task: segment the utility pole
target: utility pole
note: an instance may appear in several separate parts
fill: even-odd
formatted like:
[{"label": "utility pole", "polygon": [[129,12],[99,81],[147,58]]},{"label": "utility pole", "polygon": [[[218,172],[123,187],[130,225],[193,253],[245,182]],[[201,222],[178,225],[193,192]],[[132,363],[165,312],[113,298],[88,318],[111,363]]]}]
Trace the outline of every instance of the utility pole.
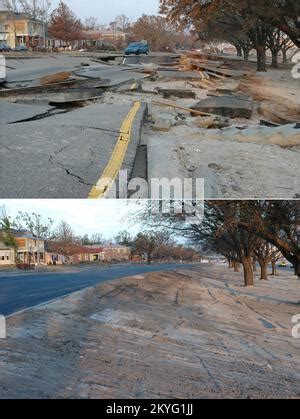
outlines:
[{"label": "utility pole", "polygon": [[45,17],[46,9],[45,0],[42,0],[42,14],[43,18],[42,16],[43,26],[43,45],[45,49],[46,47],[46,26]]}]

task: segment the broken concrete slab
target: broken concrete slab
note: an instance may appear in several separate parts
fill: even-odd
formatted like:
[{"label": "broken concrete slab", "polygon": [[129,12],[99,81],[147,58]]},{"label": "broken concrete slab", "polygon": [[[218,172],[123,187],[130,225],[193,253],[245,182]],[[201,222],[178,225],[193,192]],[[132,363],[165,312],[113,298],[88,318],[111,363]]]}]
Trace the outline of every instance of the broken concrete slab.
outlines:
[{"label": "broken concrete slab", "polygon": [[240,78],[248,75],[252,73],[248,71],[230,70],[232,69],[222,68],[220,65],[212,66],[208,64],[202,62],[198,60],[191,60],[191,63],[195,68],[205,70],[210,73],[215,73],[216,75],[220,75],[225,77],[229,77]]},{"label": "broken concrete slab", "polygon": [[223,117],[219,116],[211,116],[209,117],[199,117],[195,118],[194,124],[200,128],[209,129],[219,129],[224,128],[230,126],[230,119],[228,118]]},{"label": "broken concrete slab", "polygon": [[152,128],[155,131],[167,132],[171,130],[172,125],[171,121],[162,117],[158,117],[155,121],[155,122]]},{"label": "broken concrete slab", "polygon": [[13,59],[9,61],[9,66],[7,70],[7,76],[6,81],[12,88],[14,84],[29,85],[34,85],[39,84],[39,79],[45,76],[61,72],[72,72],[77,69],[81,68],[83,63],[92,65],[93,63],[88,57],[84,58],[80,57],[72,57],[60,54],[55,54],[45,57],[30,57],[30,59]]},{"label": "broken concrete slab", "polygon": [[[203,163],[201,166],[193,164],[192,159],[185,153],[185,149],[183,144],[172,136],[171,135],[162,137],[161,138],[158,133],[157,136],[153,135],[148,139],[148,179],[167,179],[171,182],[175,179],[181,179],[183,184],[185,179],[192,179],[196,182],[196,179],[205,179],[204,190],[205,198],[210,199],[221,197],[221,190],[219,189],[217,179],[213,170],[210,169],[207,164]],[[194,198],[193,193],[195,193],[195,184],[191,190],[189,190],[190,196]],[[162,165],[161,156],[164,155],[164,160]],[[186,184],[186,193],[188,192],[188,188]],[[198,196],[197,199],[201,199],[202,197]],[[186,194],[187,199],[188,194]]]},{"label": "broken concrete slab", "polygon": [[[261,143],[249,142],[246,136],[239,141],[235,141],[234,135],[242,135],[243,131],[236,129],[234,133],[230,128],[222,130],[207,130],[194,127],[188,122],[189,126],[185,125],[180,125],[172,128],[172,132],[168,134],[163,134],[148,132],[146,138],[148,142],[148,176],[156,178],[180,179],[193,178],[205,178],[206,199],[263,199],[267,196],[276,199],[294,199],[300,195],[300,176],[299,153],[291,147],[281,147],[265,142]],[[293,124],[292,135],[299,133]],[[256,142],[256,133],[253,133],[252,139]],[[163,164],[161,164],[161,156],[163,156]]]},{"label": "broken concrete slab", "polygon": [[192,106],[191,109],[203,112],[220,115],[227,117],[234,118],[243,118],[250,119],[252,116],[254,108],[253,102],[247,99],[241,97],[225,96],[221,96],[217,97],[211,97],[207,99],[201,101]]},{"label": "broken concrete slab", "polygon": [[195,80],[201,80],[203,79],[202,75],[196,72],[190,71],[191,72],[175,71],[158,71],[158,76],[165,78],[170,78],[174,80],[178,79]]},{"label": "broken concrete slab", "polygon": [[131,82],[142,80],[146,77],[144,74],[132,71],[118,67],[114,68],[109,66],[110,67],[105,66],[105,68],[96,68],[90,67],[85,71],[81,71],[74,73],[78,76],[83,77],[90,79],[108,79],[111,81],[105,85],[108,87],[119,86],[120,84],[133,81]]},{"label": "broken concrete slab", "polygon": [[159,94],[164,95],[162,96],[166,99],[174,97],[181,98],[186,99],[184,98],[189,98],[196,99],[196,94],[195,92],[191,90],[181,89],[167,89],[159,88],[158,91]]},{"label": "broken concrete slab", "polygon": [[234,94],[237,90],[239,86],[239,82],[238,82],[234,80],[229,80],[225,79],[227,80],[220,84],[216,89],[217,92],[225,95],[232,94]]},{"label": "broken concrete slab", "polygon": [[0,102],[0,132],[3,124],[8,124],[15,123],[19,121],[27,120],[39,117],[46,114],[55,108],[51,106],[47,106],[24,104],[18,104],[6,102]]},{"label": "broken concrete slab", "polygon": [[161,113],[158,115],[151,115],[151,117],[154,122],[152,129],[155,131],[167,132],[170,131],[171,127],[177,125],[178,121],[175,115],[170,114],[166,113]]}]

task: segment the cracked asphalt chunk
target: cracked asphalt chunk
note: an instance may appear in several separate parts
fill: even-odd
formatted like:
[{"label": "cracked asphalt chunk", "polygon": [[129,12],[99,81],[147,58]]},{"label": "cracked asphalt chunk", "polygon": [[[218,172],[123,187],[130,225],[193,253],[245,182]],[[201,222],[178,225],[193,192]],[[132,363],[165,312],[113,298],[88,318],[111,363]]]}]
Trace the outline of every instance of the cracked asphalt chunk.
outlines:
[{"label": "cracked asphalt chunk", "polygon": [[[66,113],[35,121],[15,124],[1,124],[0,165],[0,174],[1,178],[0,193],[1,198],[41,198],[55,199],[60,198],[87,198],[92,186],[96,184],[110,160],[119,136],[121,126],[132,107],[131,103],[114,106],[98,103]],[[130,177],[133,166],[138,145],[140,141],[140,132],[146,106],[142,106],[135,120],[132,132],[132,138],[123,163],[122,169],[127,169]]]},{"label": "cracked asphalt chunk", "polygon": [[57,110],[54,107],[50,106],[32,105],[26,104],[20,104],[5,102],[0,102],[0,129],[3,124],[9,124],[32,119],[40,117],[40,116],[49,114],[49,113]]}]

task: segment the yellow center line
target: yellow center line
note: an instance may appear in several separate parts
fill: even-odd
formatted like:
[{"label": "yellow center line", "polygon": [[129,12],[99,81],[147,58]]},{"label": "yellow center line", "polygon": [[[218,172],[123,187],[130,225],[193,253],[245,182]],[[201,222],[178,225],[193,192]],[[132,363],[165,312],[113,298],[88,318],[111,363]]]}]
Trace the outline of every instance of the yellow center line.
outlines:
[{"label": "yellow center line", "polygon": [[141,102],[136,102],[128,114],[123,123],[120,130],[120,135],[110,160],[104,171],[102,175],[96,184],[91,190],[89,194],[89,199],[100,199],[105,197],[113,185],[115,181],[122,166],[129,144],[131,139],[132,127],[134,120],[141,106]]}]

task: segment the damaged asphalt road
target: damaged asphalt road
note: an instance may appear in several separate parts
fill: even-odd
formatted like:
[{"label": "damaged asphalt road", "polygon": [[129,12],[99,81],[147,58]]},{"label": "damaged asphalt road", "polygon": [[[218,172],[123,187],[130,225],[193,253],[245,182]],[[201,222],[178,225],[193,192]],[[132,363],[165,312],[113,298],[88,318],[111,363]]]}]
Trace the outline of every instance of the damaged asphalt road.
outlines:
[{"label": "damaged asphalt road", "polygon": [[[110,160],[119,137],[122,124],[132,107],[131,103],[120,106],[98,103],[82,108],[76,109],[66,113],[47,116],[43,119],[14,123],[10,112],[10,117],[7,122],[1,118],[0,170],[1,180],[0,193],[3,198],[87,198],[92,187],[96,184]],[[140,140],[141,126],[147,106],[142,106],[137,115],[133,124],[131,140],[122,167],[130,175],[133,168],[137,148]],[[34,118],[42,113],[47,112],[50,108],[43,109],[39,106],[35,106],[37,113],[33,112],[34,106],[16,105],[26,110],[15,113],[15,120]]]},{"label": "damaged asphalt road", "polygon": [[266,76],[256,75],[250,62],[244,70],[244,63],[224,58],[220,61],[207,62],[205,57],[187,54],[177,56],[166,54],[137,57],[78,55],[58,55],[7,60],[7,78],[0,92],[0,171],[1,179],[0,192],[4,198],[93,198],[114,197],[113,189],[101,184],[103,178],[116,179],[119,170],[126,170],[128,179],[141,178],[145,180],[158,179],[205,179],[205,197],[212,199],[234,198],[238,199],[271,197],[275,199],[294,199],[300,197],[299,176],[299,163],[300,137],[298,116],[299,100],[295,93],[297,85],[290,80],[290,69],[269,70]]},{"label": "damaged asphalt road", "polygon": [[[112,90],[125,84],[129,85],[146,77],[142,72],[135,72],[133,67],[104,64],[90,57],[76,57],[60,55],[30,59],[7,59],[7,75],[4,87],[0,92],[2,99],[0,103],[0,174],[1,178],[0,193],[3,198],[87,198],[109,164],[121,136],[121,128],[135,102],[129,100],[126,104],[114,105],[108,102],[103,103],[102,97],[103,91]],[[131,137],[125,155],[117,162],[119,169],[126,170],[129,178],[133,170],[137,149],[139,145],[142,125],[147,105],[141,105],[130,129]],[[43,79],[55,80],[44,86]],[[69,78],[58,81],[64,73]]]}]

